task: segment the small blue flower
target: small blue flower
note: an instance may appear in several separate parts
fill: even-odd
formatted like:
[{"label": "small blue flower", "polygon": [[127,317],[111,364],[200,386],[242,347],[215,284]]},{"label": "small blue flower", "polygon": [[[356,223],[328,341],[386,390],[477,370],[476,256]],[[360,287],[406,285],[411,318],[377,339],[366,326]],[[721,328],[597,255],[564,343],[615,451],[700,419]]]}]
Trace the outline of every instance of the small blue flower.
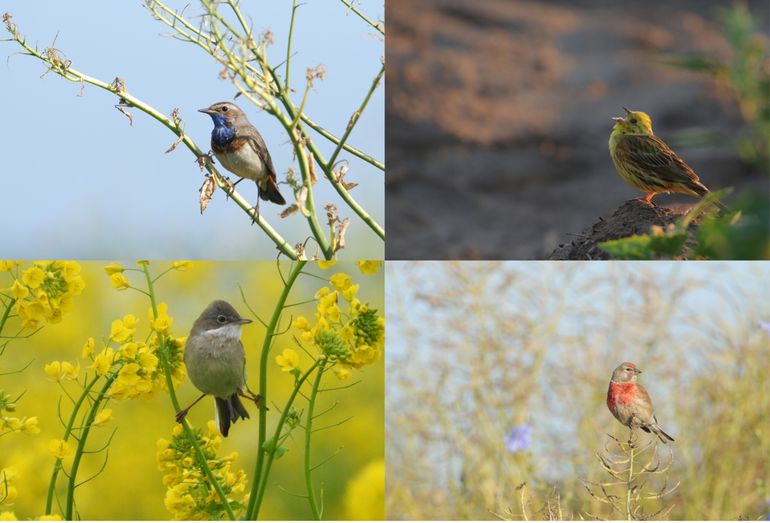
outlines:
[{"label": "small blue flower", "polygon": [[527,450],[531,443],[532,427],[525,423],[510,429],[508,433],[504,437],[504,442],[506,447],[509,452],[514,453]]},{"label": "small blue flower", "polygon": [[770,333],[770,321],[759,321],[759,327],[765,330]]}]

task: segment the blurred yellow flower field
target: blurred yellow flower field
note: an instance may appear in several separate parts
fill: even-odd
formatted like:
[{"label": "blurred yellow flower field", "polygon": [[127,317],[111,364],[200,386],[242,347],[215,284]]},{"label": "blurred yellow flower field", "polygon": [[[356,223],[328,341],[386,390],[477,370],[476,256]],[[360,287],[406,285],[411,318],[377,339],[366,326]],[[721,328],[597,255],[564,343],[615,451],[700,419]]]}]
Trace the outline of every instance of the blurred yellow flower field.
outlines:
[{"label": "blurred yellow flower field", "polygon": [[[189,519],[240,516],[254,509],[260,519],[312,519],[315,510],[325,519],[382,519],[384,512],[384,365],[383,274],[378,262],[339,263],[323,268],[312,262],[301,266],[272,262],[141,262],[136,263],[64,262],[3,262],[0,266],[0,315],[0,424],[0,519],[66,516],[83,519]],[[187,416],[188,427],[175,423],[176,404],[187,406],[200,395],[187,378],[181,352],[194,319],[213,299],[225,299],[254,322],[242,328],[248,388],[260,391],[260,366],[264,364],[266,412],[247,402],[250,419],[238,421],[225,439],[216,429],[212,398],[204,398]],[[266,359],[261,358],[267,328],[275,331]],[[262,485],[254,485],[255,470],[265,478]],[[275,316],[276,304],[284,298],[282,313]],[[261,465],[259,442],[264,440]],[[197,452],[206,458],[202,468]],[[309,412],[312,428],[306,431]],[[267,421],[260,432],[260,417]]]}]

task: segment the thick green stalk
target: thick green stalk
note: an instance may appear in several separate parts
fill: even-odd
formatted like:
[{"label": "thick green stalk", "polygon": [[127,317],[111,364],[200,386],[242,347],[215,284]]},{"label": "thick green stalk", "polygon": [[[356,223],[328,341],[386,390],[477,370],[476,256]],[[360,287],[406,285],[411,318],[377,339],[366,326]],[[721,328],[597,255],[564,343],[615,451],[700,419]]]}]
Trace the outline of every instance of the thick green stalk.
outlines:
[{"label": "thick green stalk", "polygon": [[256,494],[260,483],[266,480],[263,476],[263,469],[265,462],[265,450],[267,415],[266,406],[268,401],[267,388],[267,373],[269,353],[273,337],[278,325],[285,303],[296,280],[307,262],[299,261],[292,269],[285,283],[284,288],[274,308],[273,314],[267,328],[260,355],[259,380],[259,393],[262,401],[259,411],[259,429],[257,455],[253,478],[254,478],[248,508],[246,514],[246,519],[255,519]]},{"label": "thick green stalk", "polygon": [[65,508],[65,520],[73,520],[74,502],[74,496],[78,469],[85,450],[85,446],[93,422],[100,407],[101,403],[105,398],[108,390],[118,375],[119,370],[117,367],[112,373],[106,376],[105,382],[90,408],[84,425],[78,437],[78,444],[73,459],[73,463],[68,475],[69,479],[68,484]]},{"label": "thick green stalk", "polygon": [[313,421],[316,400],[320,384],[325,368],[326,361],[324,359],[320,364],[313,383],[312,389],[310,394],[305,426],[304,472],[308,498],[313,516],[315,520],[320,520],[322,516],[321,512],[316,501],[312,481],[311,450],[311,441]]},{"label": "thick green stalk", "polygon": [[[261,505],[266,489],[267,481],[275,454],[276,447],[267,454],[264,467],[264,476],[258,484],[255,482],[252,489],[252,494],[258,485],[257,491],[255,496],[250,497],[249,507],[246,518],[248,520],[255,520],[258,518]],[[277,445],[287,417],[299,392],[301,387],[307,379],[320,363],[317,359],[312,366],[303,374],[297,382],[284,408],[274,433],[273,442]]]},{"label": "thick green stalk", "polygon": [[[90,391],[101,376],[96,375],[84,388],[82,393],[76,402],[65,429],[62,439],[66,441],[71,432],[81,405],[88,396]],[[59,472],[62,468],[61,459],[57,459],[52,472],[47,493],[45,514],[50,515],[53,507],[53,500],[57,477]]]}]

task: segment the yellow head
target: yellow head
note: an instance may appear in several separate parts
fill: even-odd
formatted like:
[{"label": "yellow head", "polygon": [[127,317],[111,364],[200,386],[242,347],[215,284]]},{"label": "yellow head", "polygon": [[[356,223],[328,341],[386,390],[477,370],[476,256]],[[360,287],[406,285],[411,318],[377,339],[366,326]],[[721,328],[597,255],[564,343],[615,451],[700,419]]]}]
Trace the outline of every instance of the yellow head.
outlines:
[{"label": "yellow head", "polygon": [[613,117],[616,122],[613,128],[613,133],[628,135],[653,135],[651,119],[646,113],[639,111],[631,111],[627,108],[623,107],[627,114],[626,117]]}]

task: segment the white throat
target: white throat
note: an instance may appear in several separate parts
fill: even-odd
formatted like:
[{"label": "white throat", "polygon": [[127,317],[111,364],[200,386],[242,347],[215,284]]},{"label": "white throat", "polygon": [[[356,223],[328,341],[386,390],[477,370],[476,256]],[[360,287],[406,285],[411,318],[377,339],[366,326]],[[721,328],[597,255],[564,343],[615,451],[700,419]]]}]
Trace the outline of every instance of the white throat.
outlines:
[{"label": "white throat", "polygon": [[236,339],[240,339],[241,333],[242,324],[231,323],[218,328],[205,331],[203,334],[207,336],[221,336]]}]

